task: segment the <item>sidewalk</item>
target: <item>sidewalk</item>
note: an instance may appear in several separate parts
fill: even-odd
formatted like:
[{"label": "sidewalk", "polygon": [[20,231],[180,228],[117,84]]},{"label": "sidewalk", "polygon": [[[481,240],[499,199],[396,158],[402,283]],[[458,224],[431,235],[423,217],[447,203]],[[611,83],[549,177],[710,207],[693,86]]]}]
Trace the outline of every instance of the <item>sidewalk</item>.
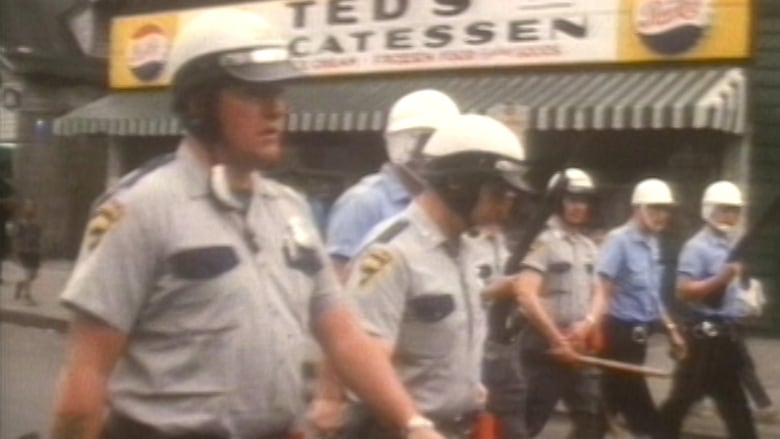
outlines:
[{"label": "sidewalk", "polygon": [[[73,265],[71,261],[56,260],[44,262],[38,278],[33,286],[33,295],[38,304],[34,307],[13,299],[15,283],[22,277],[22,271],[16,264],[6,261],[3,266],[3,283],[0,289],[0,322],[40,327],[63,331],[67,328],[68,312],[58,303],[58,297],[65,285]],[[748,343],[761,377],[770,395],[776,404],[780,404],[780,340],[755,337],[750,337]],[[690,414],[686,421],[684,430],[688,438],[726,438],[725,430],[721,419],[711,410],[702,414]],[[651,339],[648,357],[648,365],[663,369],[670,370],[674,364],[667,354],[668,348],[665,337],[656,335]],[[668,393],[671,383],[669,379],[650,378],[649,382],[656,401],[663,401]],[[780,439],[780,418],[773,423],[757,423],[760,439]],[[551,421],[548,433],[565,431],[568,421],[565,414],[559,412]],[[543,432],[542,437],[552,438]]]},{"label": "sidewalk", "polygon": [[23,301],[17,301],[13,299],[16,283],[23,278],[23,270],[15,262],[2,261],[3,282],[0,286],[0,322],[7,323],[14,323],[22,325],[65,331],[67,327],[68,311],[59,304],[58,298],[66,283],[74,262],[67,260],[60,260],[44,261],[40,270],[39,275],[32,287],[32,295],[37,303],[34,307]]}]

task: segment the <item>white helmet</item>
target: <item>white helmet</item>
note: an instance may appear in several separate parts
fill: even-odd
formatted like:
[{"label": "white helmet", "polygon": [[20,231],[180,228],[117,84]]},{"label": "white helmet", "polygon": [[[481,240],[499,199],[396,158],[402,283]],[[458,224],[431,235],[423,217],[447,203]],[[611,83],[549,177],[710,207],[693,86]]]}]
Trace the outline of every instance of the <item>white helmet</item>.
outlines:
[{"label": "white helmet", "polygon": [[390,110],[385,131],[390,134],[404,130],[420,128],[433,130],[460,113],[458,106],[450,97],[439,91],[431,89],[423,89],[406,94],[395,102]]},{"label": "white helmet", "polygon": [[740,190],[734,183],[727,181],[719,181],[709,185],[706,189],[701,200],[703,205],[715,205],[744,206],[744,201]]},{"label": "white helmet", "polygon": [[290,79],[301,76],[301,72],[292,65],[287,48],[287,43],[264,18],[253,12],[233,7],[207,10],[186,22],[177,34],[173,43],[168,64],[175,95],[179,94],[193,86],[217,79],[228,78],[250,82],[272,82]]},{"label": "white helmet", "polygon": [[408,163],[416,156],[424,135],[428,135],[439,126],[459,114],[459,109],[452,99],[443,93],[432,89],[424,89],[407,94],[395,102],[389,113],[385,135],[386,149],[390,162],[403,165]]},{"label": "white helmet", "polygon": [[530,187],[525,178],[525,150],[518,138],[510,129],[497,120],[484,115],[464,114],[456,117],[438,128],[422,148],[423,172],[429,175],[485,174],[498,176],[517,189],[528,191]]},{"label": "white helmet", "polygon": [[[579,194],[590,194],[595,192],[595,186],[591,177],[584,171],[578,168],[568,168],[563,171],[566,178],[566,185],[565,192]],[[550,179],[548,183],[548,189],[550,189],[557,185],[561,176],[561,172],[559,171],[554,174]]]},{"label": "white helmet", "polygon": [[634,189],[631,200],[631,205],[665,204],[676,204],[670,188],[666,182],[656,178],[650,178],[642,181],[637,184]]},{"label": "white helmet", "polygon": [[727,224],[715,223],[713,219],[713,215],[716,206],[721,205],[741,207],[744,206],[744,202],[741,191],[734,183],[727,181],[719,181],[709,185],[705,190],[702,197],[701,214],[703,220],[722,232],[728,232],[733,229],[733,225]]}]

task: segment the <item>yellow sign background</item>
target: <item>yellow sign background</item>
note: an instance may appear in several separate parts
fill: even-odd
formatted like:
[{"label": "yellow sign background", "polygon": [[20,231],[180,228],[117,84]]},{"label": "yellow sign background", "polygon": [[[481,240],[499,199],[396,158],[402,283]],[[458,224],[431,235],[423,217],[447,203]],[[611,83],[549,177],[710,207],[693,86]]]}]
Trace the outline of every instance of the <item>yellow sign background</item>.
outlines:
[{"label": "yellow sign background", "polygon": [[151,81],[142,81],[132,71],[128,63],[128,59],[133,41],[133,34],[144,26],[153,25],[161,29],[171,45],[178,28],[178,14],[174,13],[167,14],[147,15],[132,17],[124,17],[112,23],[110,52],[109,78],[111,86],[115,88],[127,88],[159,86],[167,85],[169,81],[163,66],[163,73]]},{"label": "yellow sign background", "polygon": [[[709,22],[701,39],[689,51],[676,55],[666,55],[653,51],[639,37],[634,28],[634,10],[636,5],[649,0],[620,0],[612,5],[613,22],[617,28],[616,38],[603,41],[614,48],[614,60],[603,59],[597,62],[618,63],[701,60],[740,60],[750,57],[752,24],[752,0],[709,0],[711,11]],[[165,70],[152,80],[145,81],[132,71],[128,63],[128,57],[132,48],[133,34],[146,25],[153,25],[161,29],[171,44],[185,17],[200,8],[154,14],[118,17],[112,24],[109,80],[112,88],[134,88],[167,86],[170,79]],[[266,2],[248,3],[249,7],[270,7],[277,2]],[[668,5],[675,0],[655,0],[662,4]],[[348,72],[358,74],[362,71]]]},{"label": "yellow sign background", "polygon": [[641,0],[624,0],[620,12],[618,62],[651,61],[690,60],[747,58],[750,54],[751,15],[750,0],[710,0],[712,9],[711,20],[701,40],[687,52],[674,56],[660,54],[650,49],[641,41],[634,28],[634,8]]}]

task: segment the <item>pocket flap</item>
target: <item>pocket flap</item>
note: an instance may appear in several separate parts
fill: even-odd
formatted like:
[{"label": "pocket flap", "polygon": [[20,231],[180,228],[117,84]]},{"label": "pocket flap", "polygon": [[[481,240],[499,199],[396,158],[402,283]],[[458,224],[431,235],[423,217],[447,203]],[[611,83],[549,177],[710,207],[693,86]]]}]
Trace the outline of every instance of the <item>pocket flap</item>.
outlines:
[{"label": "pocket flap", "polygon": [[238,257],[234,249],[229,246],[213,246],[207,247],[192,248],[180,251],[172,255],[169,259],[174,273],[181,278],[197,280],[201,280],[214,278],[228,271],[238,265]]},{"label": "pocket flap", "polygon": [[414,316],[421,321],[430,323],[438,321],[446,317],[454,311],[455,307],[454,299],[451,295],[445,294],[438,294],[436,295],[425,295],[416,297],[410,301],[410,308]]}]

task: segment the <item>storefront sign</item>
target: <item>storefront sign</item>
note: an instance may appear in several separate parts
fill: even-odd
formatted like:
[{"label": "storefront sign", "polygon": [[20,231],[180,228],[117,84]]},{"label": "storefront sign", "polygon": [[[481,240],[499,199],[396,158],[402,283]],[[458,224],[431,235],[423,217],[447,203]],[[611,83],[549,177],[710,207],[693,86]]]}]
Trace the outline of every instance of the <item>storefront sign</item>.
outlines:
[{"label": "storefront sign", "polygon": [[[290,40],[289,51],[303,70],[316,75],[468,68],[472,67],[642,61],[672,59],[743,57],[747,56],[748,0],[504,0],[500,1],[446,0],[274,0],[238,5],[266,16]],[[115,20],[112,31],[111,82],[114,87],[130,87],[164,85],[169,81],[164,62],[177,28],[203,9],[195,9],[163,14],[121,17]],[[745,19],[723,24],[726,15]],[[717,51],[727,42],[731,47],[726,51]]]}]

